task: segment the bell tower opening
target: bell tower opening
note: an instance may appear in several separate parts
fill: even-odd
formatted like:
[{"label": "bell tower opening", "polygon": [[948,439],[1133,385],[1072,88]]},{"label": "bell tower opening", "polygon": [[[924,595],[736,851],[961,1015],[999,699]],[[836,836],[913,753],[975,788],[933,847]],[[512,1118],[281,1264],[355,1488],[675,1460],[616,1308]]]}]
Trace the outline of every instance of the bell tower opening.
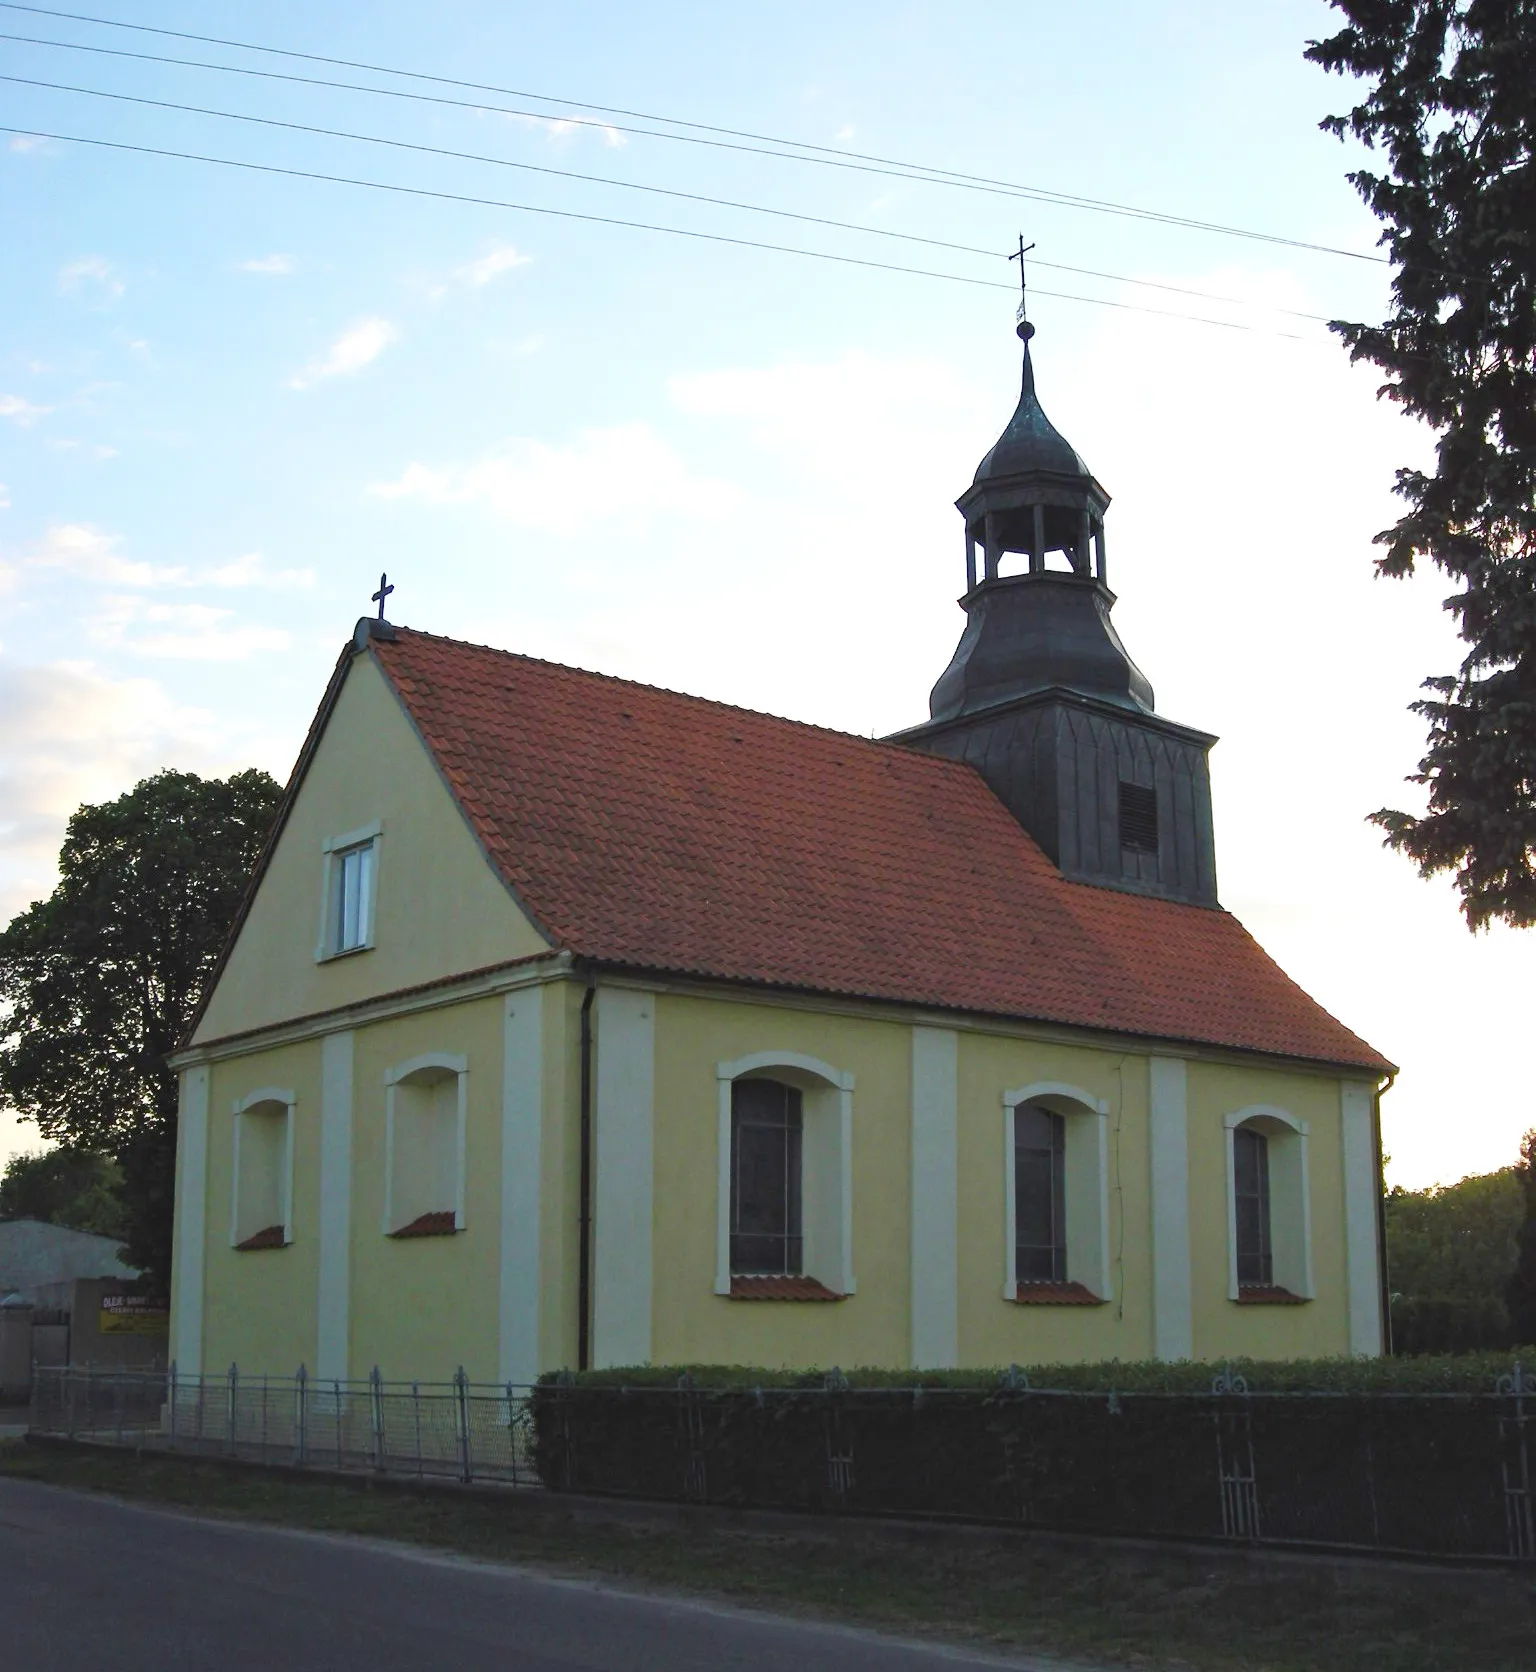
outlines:
[{"label": "bell tower opening", "polygon": [[1105,520],[1111,498],[1045,413],[1038,398],[1031,346],[1036,331],[1021,305],[1016,331],[1023,346],[1021,394],[1014,414],[956,504],[964,522],[966,589],[959,603],[967,619],[954,655],[931,692],[929,721],[896,735],[893,741],[971,762],[1064,874],[1074,879],[1213,906],[1217,903],[1208,755],[1215,737],[1157,715],[1153,687],[1128,654],[1110,618],[1116,596],[1108,587]]}]

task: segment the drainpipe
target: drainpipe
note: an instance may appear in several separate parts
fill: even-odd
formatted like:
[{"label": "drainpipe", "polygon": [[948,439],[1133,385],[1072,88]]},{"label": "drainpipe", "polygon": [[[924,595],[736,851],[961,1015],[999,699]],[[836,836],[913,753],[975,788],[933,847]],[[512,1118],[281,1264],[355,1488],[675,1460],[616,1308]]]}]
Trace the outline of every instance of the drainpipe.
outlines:
[{"label": "drainpipe", "polygon": [[1376,1206],[1376,1224],[1380,1293],[1382,1348],[1384,1355],[1391,1356],[1393,1352],[1390,1300],[1391,1294],[1386,1230],[1385,1203],[1386,1192],[1381,1127],[1381,1100],[1393,1087],[1399,1071],[1393,1070],[1378,1087],[1373,1097],[1373,1134],[1377,1179]]},{"label": "drainpipe", "polygon": [[589,974],[580,1012],[579,1220],[577,1369],[583,1371],[590,1369],[591,1300],[592,1148],[592,1008],[596,991],[595,976]]}]

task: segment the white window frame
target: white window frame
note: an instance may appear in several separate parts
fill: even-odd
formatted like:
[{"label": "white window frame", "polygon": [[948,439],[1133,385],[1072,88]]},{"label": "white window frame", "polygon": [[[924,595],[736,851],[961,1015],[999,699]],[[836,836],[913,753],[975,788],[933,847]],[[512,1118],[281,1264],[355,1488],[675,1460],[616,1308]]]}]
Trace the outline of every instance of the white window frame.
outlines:
[{"label": "white window frame", "polygon": [[465,1229],[468,1059],[462,1054],[430,1052],[416,1056],[385,1071],[385,1183],[381,1229],[386,1237],[399,1230],[394,1207],[396,1099],[399,1086],[424,1070],[436,1070],[452,1074],[456,1080],[456,1098],[454,1228],[456,1232]]},{"label": "white window frame", "polygon": [[1228,1299],[1239,1301],[1235,1161],[1235,1132],[1241,1127],[1252,1127],[1270,1139],[1269,1192],[1270,1232],[1275,1285],[1305,1300],[1315,1299],[1310,1200],[1309,1125],[1278,1106],[1255,1103],[1224,1116],[1229,1281]]},{"label": "white window frame", "polygon": [[[366,826],[322,841],[322,877],[319,934],[315,956],[318,963],[346,957],[372,949],[376,943],[377,904],[381,855],[382,822],[377,820]],[[366,935],[357,946],[341,948],[335,944],[336,932],[337,883],[340,873],[339,860],[344,853],[367,846],[372,848],[372,861],[369,871],[366,911]]]},{"label": "white window frame", "polygon": [[[1015,1170],[1016,1110],[1022,1105],[1035,1103],[1065,1118],[1065,1208],[1067,1223],[1067,1282],[1079,1283],[1100,1301],[1111,1301],[1108,1156],[1108,1102],[1075,1085],[1052,1081],[1041,1081],[1003,1092],[1004,1125],[1005,1236],[1003,1299],[1017,1300],[1017,1192]],[[1091,1180],[1085,1197],[1083,1177]]]},{"label": "white window frame", "polygon": [[269,1086],[257,1089],[232,1103],[232,1161],[230,1235],[229,1240],[232,1249],[240,1246],[241,1162],[243,1116],[261,1106],[283,1106],[285,1128],[280,1180],[281,1204],[284,1247],[293,1242],[293,1207],[294,1117],[296,1098],[294,1090]]},{"label": "white window frame", "polygon": [[[714,1292],[729,1297],[732,1280],[730,1250],[732,1135],[732,1085],[745,1076],[778,1079],[802,1092],[802,1181],[803,1273],[842,1297],[856,1294],[852,1231],[852,1164],[854,1075],[801,1052],[768,1050],[717,1063],[718,1109],[717,1255]],[[810,1177],[813,1166],[821,1176]]]}]

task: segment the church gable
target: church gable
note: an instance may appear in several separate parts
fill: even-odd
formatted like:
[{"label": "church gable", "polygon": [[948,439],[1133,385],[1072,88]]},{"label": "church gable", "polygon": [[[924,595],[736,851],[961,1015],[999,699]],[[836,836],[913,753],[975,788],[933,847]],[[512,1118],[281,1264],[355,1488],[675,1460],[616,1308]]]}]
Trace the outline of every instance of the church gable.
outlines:
[{"label": "church gable", "polygon": [[320,720],[281,826],[192,1039],[195,1044],[246,1032],[550,950],[497,875],[371,653],[354,655]]}]

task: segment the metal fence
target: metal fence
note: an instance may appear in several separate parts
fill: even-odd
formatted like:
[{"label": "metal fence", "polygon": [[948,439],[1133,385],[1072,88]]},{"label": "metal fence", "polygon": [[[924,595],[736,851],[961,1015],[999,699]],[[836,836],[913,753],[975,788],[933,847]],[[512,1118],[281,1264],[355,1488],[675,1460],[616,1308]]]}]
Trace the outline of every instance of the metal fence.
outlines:
[{"label": "metal fence", "polygon": [[70,1367],[37,1369],[29,1425],[37,1433],[147,1449],[237,1458],[252,1462],[535,1486],[540,1483],[532,1461],[530,1389],[509,1384],[473,1384],[461,1368],[449,1382],[387,1382],[376,1367],[365,1381],[316,1378],[302,1367],[292,1376],[251,1375],[232,1365],[223,1375]]},{"label": "metal fence", "polygon": [[1090,1392],[1033,1388],[1017,1370],[992,1387],[853,1387],[838,1373],[801,1387],[705,1387],[686,1374],[674,1383],[614,1386],[557,1377],[535,1387],[471,1383],[462,1369],[448,1382],[347,1381],[247,1375],[233,1365],[223,1375],[40,1367],[34,1385],[31,1425],[36,1432],[131,1447],[336,1470],[502,1483],[652,1500],[922,1518],[1149,1536],[1536,1562],[1536,1378],[1517,1365],[1485,1393],[1251,1393],[1242,1377],[1225,1372],[1204,1392]]}]

